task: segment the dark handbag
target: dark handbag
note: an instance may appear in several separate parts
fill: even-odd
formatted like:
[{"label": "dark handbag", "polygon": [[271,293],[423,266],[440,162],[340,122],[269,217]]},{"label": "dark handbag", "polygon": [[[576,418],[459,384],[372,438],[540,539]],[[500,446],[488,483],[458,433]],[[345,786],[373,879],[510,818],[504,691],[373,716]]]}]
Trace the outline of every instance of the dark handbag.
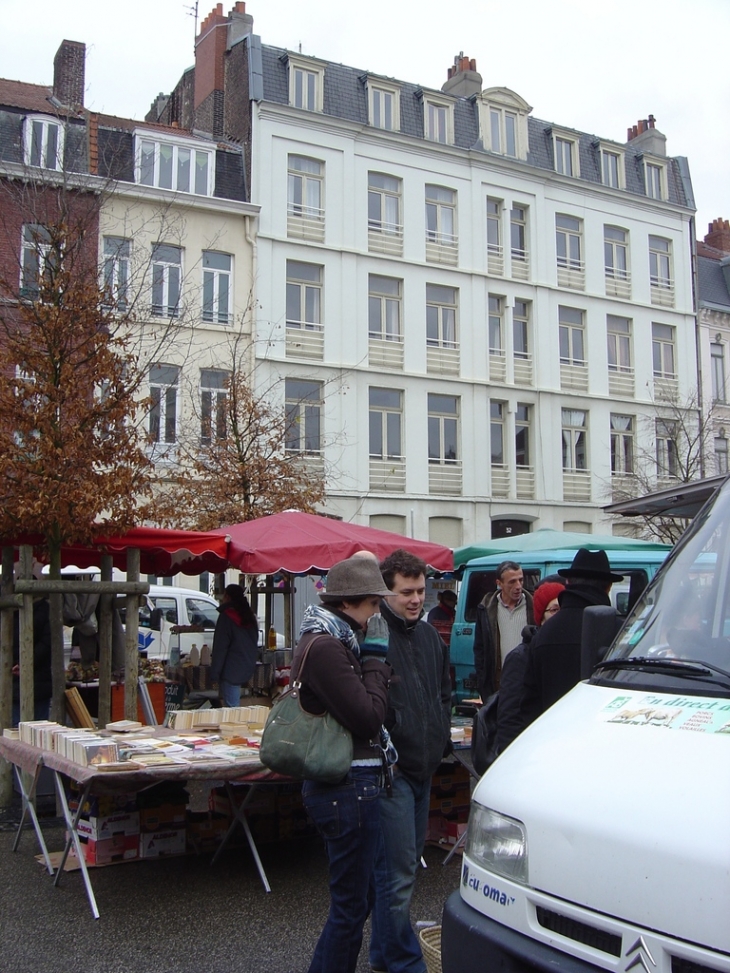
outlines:
[{"label": "dark handbag", "polygon": [[292,685],[274,703],[265,725],[260,746],[260,760],[268,769],[292,778],[334,784],[342,780],[349,771],[353,757],[352,733],[339,724],[329,712],[319,715],[309,713],[302,708],[299,693],[301,686],[301,675],[313,638],[304,651],[297,676]]},{"label": "dark handbag", "polygon": [[487,698],[483,705],[474,716],[471,746],[471,754],[472,764],[476,772],[480,775],[484,774],[498,756],[497,745],[497,727],[499,692],[496,692]]}]

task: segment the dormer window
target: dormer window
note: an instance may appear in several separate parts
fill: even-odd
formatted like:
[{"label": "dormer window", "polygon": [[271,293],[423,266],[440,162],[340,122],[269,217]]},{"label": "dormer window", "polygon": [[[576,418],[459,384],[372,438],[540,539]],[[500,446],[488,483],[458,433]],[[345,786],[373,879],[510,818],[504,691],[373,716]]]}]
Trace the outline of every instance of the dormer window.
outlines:
[{"label": "dormer window", "polygon": [[599,143],[599,147],[601,170],[601,181],[604,186],[616,189],[624,189],[626,184],[625,179],[624,151],[619,147],[610,143]]},{"label": "dormer window", "polygon": [[645,191],[647,196],[653,199],[662,200],[667,200],[667,190],[666,163],[644,155],[643,162],[644,169]]},{"label": "dormer window", "polygon": [[214,153],[212,149],[201,147],[199,142],[162,139],[157,136],[151,137],[150,133],[136,132],[135,137],[135,180],[139,184],[186,193],[208,196],[213,195]]},{"label": "dormer window", "polygon": [[397,86],[391,85],[375,78],[367,78],[369,124],[374,127],[390,131],[400,131],[400,92]]},{"label": "dormer window", "polygon": [[305,110],[323,112],[324,63],[308,58],[299,58],[291,54],[286,54],[289,71],[289,106]]},{"label": "dormer window", "polygon": [[429,94],[423,93],[424,129],[424,137],[429,140],[443,144],[453,144],[453,105],[452,101]]},{"label": "dormer window", "polygon": [[481,134],[485,149],[507,157],[525,159],[527,155],[528,142],[527,119],[531,108],[523,98],[510,89],[499,87],[484,90],[481,95],[480,114]]},{"label": "dormer window", "polygon": [[580,176],[579,153],[579,145],[577,135],[571,132],[566,132],[553,128],[552,131],[555,171],[561,175],[576,177]]},{"label": "dormer window", "polygon": [[55,170],[62,170],[63,148],[63,128],[57,120],[44,117],[27,117],[24,124],[24,156],[25,164],[30,166]]}]

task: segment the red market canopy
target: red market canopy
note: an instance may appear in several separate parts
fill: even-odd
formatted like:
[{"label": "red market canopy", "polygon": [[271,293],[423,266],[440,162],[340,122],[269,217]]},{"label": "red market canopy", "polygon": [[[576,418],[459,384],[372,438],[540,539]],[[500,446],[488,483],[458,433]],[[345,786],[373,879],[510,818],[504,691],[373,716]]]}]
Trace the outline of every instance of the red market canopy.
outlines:
[{"label": "red market canopy", "polygon": [[[196,575],[204,572],[221,573],[228,567],[228,539],[225,531],[203,532],[138,527],[118,536],[100,536],[88,545],[67,545],[62,548],[61,557],[62,566],[75,565],[81,568],[98,566],[101,554],[112,555],[113,566],[123,571],[127,569],[127,551],[132,548],[140,549],[140,573],[161,576],[171,576],[181,572],[190,575]],[[26,535],[12,542],[12,546],[26,543],[38,548],[43,540],[36,535]]]},{"label": "red market canopy", "polygon": [[230,537],[228,556],[230,565],[247,574],[272,574],[283,571],[293,574],[306,574],[312,571],[326,571],[334,564],[362,550],[371,551],[380,560],[401,547],[420,557],[435,570],[445,572],[453,570],[453,554],[450,548],[434,543],[416,540],[396,533],[297,511],[286,511],[280,513],[225,527],[213,532]]}]

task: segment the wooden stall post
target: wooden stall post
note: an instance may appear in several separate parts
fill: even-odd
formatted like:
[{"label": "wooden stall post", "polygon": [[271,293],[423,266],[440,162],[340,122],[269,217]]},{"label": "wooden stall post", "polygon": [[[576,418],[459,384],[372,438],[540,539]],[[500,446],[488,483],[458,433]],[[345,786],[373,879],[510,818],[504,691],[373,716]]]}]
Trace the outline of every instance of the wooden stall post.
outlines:
[{"label": "wooden stall post", "polygon": [[[19,626],[19,661],[20,683],[20,721],[32,721],[34,717],[34,643],[33,620],[33,594],[24,594]],[[19,577],[25,580],[30,580],[32,576],[33,555],[31,546],[23,545],[20,549],[20,562]]]},{"label": "wooden stall post", "polygon": [[[98,728],[104,728],[111,719],[111,683],[112,661],[112,611],[114,598],[113,594],[102,594],[100,598],[99,621],[99,690],[98,713]],[[104,554],[101,558],[101,582],[111,582],[113,578],[112,555]]]},{"label": "wooden stall post", "polygon": [[[126,600],[125,680],[124,707],[125,719],[132,720],[138,720],[137,711],[139,660],[138,638],[139,630],[139,598],[135,595],[128,595]],[[140,582],[140,549],[131,547],[127,552],[127,582]]]},{"label": "wooden stall post", "polygon": [[[12,649],[13,637],[13,607],[4,607],[0,613],[0,729],[11,726],[12,718],[12,675],[13,653]],[[13,594],[14,549],[10,547],[2,547],[2,575],[0,593],[3,599],[10,598]],[[0,808],[10,807],[12,799],[12,765],[3,760],[0,763]]]}]

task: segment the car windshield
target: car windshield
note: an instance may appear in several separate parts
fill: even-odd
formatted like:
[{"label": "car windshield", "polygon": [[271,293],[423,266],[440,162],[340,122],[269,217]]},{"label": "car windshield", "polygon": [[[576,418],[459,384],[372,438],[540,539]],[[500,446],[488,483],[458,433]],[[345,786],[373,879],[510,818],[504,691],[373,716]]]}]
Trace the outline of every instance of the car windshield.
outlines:
[{"label": "car windshield", "polygon": [[631,682],[654,687],[708,695],[730,695],[730,480],[718,493],[713,503],[699,514],[669,557],[664,567],[636,604],[612,649],[595,672],[594,680],[602,683]]}]

